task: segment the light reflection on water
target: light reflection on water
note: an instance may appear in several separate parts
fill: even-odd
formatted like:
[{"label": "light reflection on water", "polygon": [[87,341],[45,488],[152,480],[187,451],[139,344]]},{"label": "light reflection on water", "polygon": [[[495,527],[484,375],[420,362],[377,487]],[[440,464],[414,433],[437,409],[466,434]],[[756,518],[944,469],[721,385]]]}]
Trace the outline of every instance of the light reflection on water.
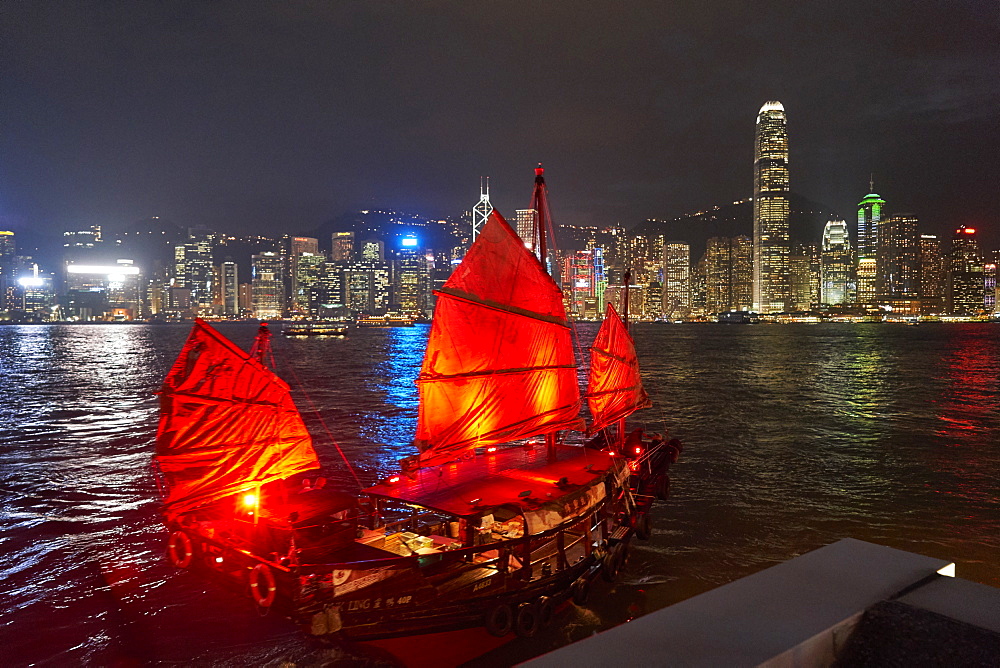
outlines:
[{"label": "light reflection on water", "polygon": [[[688,445],[675,471],[672,500],[657,505],[654,539],[636,546],[621,583],[599,590],[592,611],[570,610],[559,631],[531,641],[517,640],[483,664],[508,664],[652,609],[668,604],[848,535],[958,562],[958,576],[1000,586],[1000,490],[995,473],[1000,465],[1000,327],[986,324],[907,327],[886,325],[753,327],[638,325],[634,329],[647,388],[656,406],[645,414],[649,429],[668,427]],[[154,484],[147,471],[156,425],[156,390],[190,330],[185,326],[79,326],[0,327],[0,551],[8,557],[0,567],[0,640],[14,663],[47,660],[61,663],[165,660],[258,663],[277,658],[330,656],[276,618],[258,618],[248,604],[165,565]],[[275,339],[278,372],[292,387],[329,478],[349,489],[356,486],[332,443],[336,439],[365,484],[376,481],[411,453],[417,412],[415,384],[429,327],[354,330],[348,338]],[[219,328],[246,350],[256,330],[254,325],[230,324]],[[583,353],[597,326],[580,323]]]}]

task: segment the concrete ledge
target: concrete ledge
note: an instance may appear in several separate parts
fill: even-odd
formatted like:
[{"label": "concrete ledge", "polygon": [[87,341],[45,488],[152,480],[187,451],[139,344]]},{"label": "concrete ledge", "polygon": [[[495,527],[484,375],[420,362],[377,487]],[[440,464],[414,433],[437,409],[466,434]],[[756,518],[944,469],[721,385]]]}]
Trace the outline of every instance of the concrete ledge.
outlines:
[{"label": "concrete ledge", "polygon": [[527,662],[521,665],[535,667],[634,665],[695,666],[749,666],[765,664],[777,666],[811,666],[828,664],[862,612],[870,607],[935,574],[949,562],[852,539],[845,539],[827,546]]}]

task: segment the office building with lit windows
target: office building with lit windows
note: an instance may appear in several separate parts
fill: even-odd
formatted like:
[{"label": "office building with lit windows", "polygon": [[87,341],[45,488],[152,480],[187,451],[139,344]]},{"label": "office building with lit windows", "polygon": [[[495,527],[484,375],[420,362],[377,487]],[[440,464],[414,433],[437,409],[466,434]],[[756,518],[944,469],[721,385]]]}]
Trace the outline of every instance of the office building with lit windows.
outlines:
[{"label": "office building with lit windows", "polygon": [[786,311],[790,300],[788,255],[789,257],[789,158],[786,114],[781,102],[769,101],[761,107],[756,121],[754,165],[753,248],[753,306],[762,313]]},{"label": "office building with lit windows", "polygon": [[857,229],[857,246],[856,250],[857,264],[857,302],[864,304],[873,304],[876,300],[876,291],[878,228],[886,202],[877,194],[871,192],[858,204]]},{"label": "office building with lit windows", "polygon": [[[663,246],[663,314],[666,319],[686,316],[689,312],[691,307],[690,277],[691,271],[690,244],[682,242],[666,242]],[[752,282],[752,266],[751,268],[751,284]]]},{"label": "office building with lit windows", "polygon": [[856,287],[854,257],[849,235],[848,224],[843,220],[832,220],[827,222],[824,229],[820,254],[820,303],[830,306],[848,304],[854,301]]},{"label": "office building with lit windows", "polygon": [[985,306],[984,262],[978,246],[975,228],[963,225],[955,231],[952,240],[952,248],[948,265],[947,312],[952,315],[969,316],[976,315],[983,311]]},{"label": "office building with lit windows", "polygon": [[283,315],[284,307],[284,283],[282,279],[285,260],[282,253],[268,252],[263,252],[252,256],[252,309],[254,317],[261,320],[279,318]]},{"label": "office building with lit windows", "polygon": [[919,241],[918,270],[919,293],[921,304],[921,313],[926,314],[939,314],[944,311],[946,282],[945,259],[941,241],[937,235],[921,234]]},{"label": "office building with lit windows", "polygon": [[919,238],[917,230],[918,221],[915,216],[908,214],[899,214],[880,219],[877,229],[876,268],[876,279],[875,288],[877,305],[889,307],[892,312],[908,315],[919,313]]}]

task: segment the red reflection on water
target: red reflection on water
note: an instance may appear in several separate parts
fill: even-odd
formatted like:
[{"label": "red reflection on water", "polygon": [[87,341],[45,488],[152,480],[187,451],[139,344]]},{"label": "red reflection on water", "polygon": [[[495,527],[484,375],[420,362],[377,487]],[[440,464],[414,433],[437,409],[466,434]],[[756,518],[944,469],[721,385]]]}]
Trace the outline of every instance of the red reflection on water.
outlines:
[{"label": "red reflection on water", "polygon": [[941,423],[936,433],[946,439],[949,445],[959,445],[966,441],[970,432],[980,431],[991,418],[996,410],[998,381],[995,343],[989,338],[972,335],[959,337],[949,359],[947,373],[949,385],[941,400],[938,416]]}]

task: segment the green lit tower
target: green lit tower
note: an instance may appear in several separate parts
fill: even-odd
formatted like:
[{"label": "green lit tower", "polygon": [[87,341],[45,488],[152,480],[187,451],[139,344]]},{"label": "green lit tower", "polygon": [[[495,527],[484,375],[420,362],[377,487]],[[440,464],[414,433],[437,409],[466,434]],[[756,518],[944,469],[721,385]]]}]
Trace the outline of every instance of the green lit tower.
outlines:
[{"label": "green lit tower", "polygon": [[864,197],[858,206],[857,256],[857,302],[864,304],[873,304],[876,299],[877,251],[878,228],[885,202],[881,197],[873,192],[873,182],[870,182],[870,193]]},{"label": "green lit tower", "polygon": [[787,123],[783,104],[770,100],[761,107],[756,122],[754,172],[753,304],[755,309],[763,313],[785,311],[789,306],[789,187]]}]

